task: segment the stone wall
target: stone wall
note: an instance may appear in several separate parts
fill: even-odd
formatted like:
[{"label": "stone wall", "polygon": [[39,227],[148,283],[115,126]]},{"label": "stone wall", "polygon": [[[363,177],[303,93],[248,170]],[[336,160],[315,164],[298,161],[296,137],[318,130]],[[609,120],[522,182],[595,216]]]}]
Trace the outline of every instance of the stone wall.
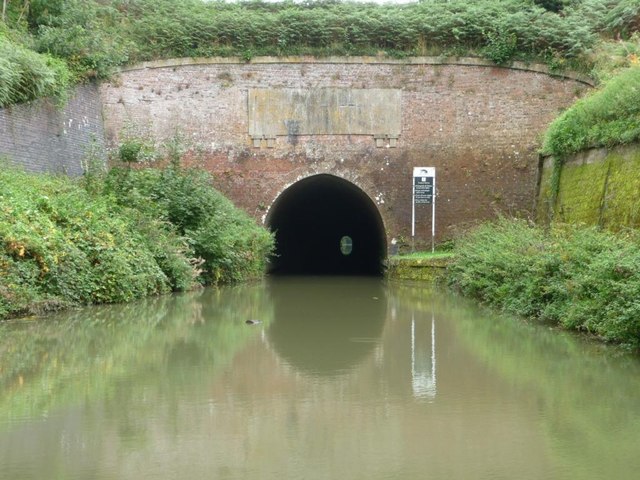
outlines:
[{"label": "stone wall", "polygon": [[0,157],[7,157],[9,162],[22,167],[27,171],[57,173],[80,176],[83,172],[82,162],[86,160],[86,154],[92,142],[96,142],[101,148],[104,144],[104,138],[99,87],[92,83],[75,88],[68,101],[61,107],[57,106],[51,100],[40,100],[29,103],[0,109]]},{"label": "stone wall", "polygon": [[542,170],[537,216],[539,221],[546,223],[550,221],[596,225],[613,230],[618,230],[624,227],[640,228],[640,145],[636,144],[612,149],[595,149],[579,153],[567,159],[561,169],[557,196],[552,191],[551,179],[553,170],[553,159],[549,158],[545,160]]},{"label": "stone wall", "polygon": [[[313,174],[328,173],[341,177],[360,187],[379,208],[389,238],[409,239],[411,230],[411,179],[413,166],[429,166],[437,168],[437,238],[443,240],[461,227],[494,216],[497,212],[531,214],[535,201],[540,135],[561,110],[574,102],[589,86],[580,79],[551,76],[532,67],[500,68],[476,59],[446,60],[426,58],[391,60],[369,58],[309,59],[305,58],[283,59],[260,58],[247,62],[230,59],[184,59],[146,64],[123,72],[118,78],[102,86],[107,143],[113,147],[133,136],[142,136],[161,144],[178,134],[190,150],[190,161],[205,167],[215,175],[217,187],[257,219],[263,218],[276,198],[290,185]],[[264,129],[249,128],[255,119],[278,118],[278,104],[271,104],[268,116],[251,116],[249,91],[287,99],[298,92],[310,98],[323,89],[335,92],[334,99],[358,90],[385,90],[400,103],[389,106],[389,115],[400,113],[400,132],[372,132],[363,127],[350,133],[342,117],[333,121],[339,131],[316,134],[278,129],[265,136]],[[347,106],[373,116],[373,108],[358,100],[323,104],[321,100],[313,100],[316,110],[322,106],[333,110],[318,117],[331,119]],[[430,206],[417,206],[416,242],[430,242]],[[366,124],[396,125],[391,120]],[[292,106],[282,105],[283,112]]]}]

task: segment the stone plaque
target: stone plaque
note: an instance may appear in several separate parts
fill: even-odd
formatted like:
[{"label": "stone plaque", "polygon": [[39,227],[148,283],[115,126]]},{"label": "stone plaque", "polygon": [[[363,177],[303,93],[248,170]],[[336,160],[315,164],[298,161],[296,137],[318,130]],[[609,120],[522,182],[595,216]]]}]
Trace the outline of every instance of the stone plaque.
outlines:
[{"label": "stone plaque", "polygon": [[317,89],[250,89],[248,93],[249,135],[254,138],[273,138],[277,136],[312,135],[379,135],[398,138],[401,130],[401,89],[375,89],[319,88]]}]

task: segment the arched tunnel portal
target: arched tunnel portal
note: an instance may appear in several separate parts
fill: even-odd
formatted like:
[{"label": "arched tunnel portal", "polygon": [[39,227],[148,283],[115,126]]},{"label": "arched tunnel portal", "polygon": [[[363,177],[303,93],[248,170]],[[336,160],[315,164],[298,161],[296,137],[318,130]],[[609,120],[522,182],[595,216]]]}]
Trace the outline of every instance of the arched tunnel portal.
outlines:
[{"label": "arched tunnel portal", "polygon": [[281,274],[380,275],[386,254],[386,238],[384,225],[377,207],[365,192],[347,180],[328,174],[318,174],[299,181],[282,192],[271,207],[266,220],[267,226],[275,233],[276,251],[270,263],[269,274]]}]

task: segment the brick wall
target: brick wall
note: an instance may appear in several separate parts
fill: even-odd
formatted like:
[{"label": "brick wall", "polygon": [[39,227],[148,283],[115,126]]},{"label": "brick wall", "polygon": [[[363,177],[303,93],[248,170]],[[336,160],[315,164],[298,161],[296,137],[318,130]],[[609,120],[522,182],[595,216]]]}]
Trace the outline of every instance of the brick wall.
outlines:
[{"label": "brick wall", "polygon": [[83,173],[82,162],[93,139],[100,145],[104,145],[104,138],[99,91],[98,85],[89,84],[77,87],[63,107],[58,107],[48,100],[41,100],[0,109],[0,157],[7,157],[11,163],[21,166],[29,171],[37,172],[62,173],[72,175],[79,175]]},{"label": "brick wall", "polygon": [[[355,183],[378,205],[389,238],[411,236],[411,178],[413,166],[432,166],[437,168],[437,236],[441,241],[463,226],[494,216],[498,212],[530,214],[534,207],[540,137],[551,120],[590,86],[578,79],[554,77],[527,67],[511,69],[494,67],[475,59],[464,59],[449,63],[433,59],[413,59],[402,61],[385,61],[369,58],[329,59],[260,59],[248,63],[229,60],[180,60],[149,64],[123,72],[117,79],[102,86],[107,143],[114,146],[133,131],[162,143],[179,132],[190,151],[190,160],[212,171],[218,187],[240,206],[259,219],[284,189],[298,180],[317,173],[332,173]],[[282,136],[268,149],[263,141],[257,149],[249,134],[248,92],[252,89],[401,89],[401,132],[395,148],[379,148],[371,135],[334,135]],[[422,206],[417,210],[417,240],[430,240],[430,208]]]}]

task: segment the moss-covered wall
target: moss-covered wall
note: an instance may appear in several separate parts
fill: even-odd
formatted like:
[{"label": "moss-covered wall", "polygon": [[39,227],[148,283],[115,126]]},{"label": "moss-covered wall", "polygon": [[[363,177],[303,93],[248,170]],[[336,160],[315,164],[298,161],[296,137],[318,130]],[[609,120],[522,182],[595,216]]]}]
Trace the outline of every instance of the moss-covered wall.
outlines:
[{"label": "moss-covered wall", "polygon": [[537,210],[538,221],[545,222],[551,220],[570,223],[584,223],[590,225],[599,225],[612,230],[618,230],[624,227],[640,227],[640,143],[610,150],[604,149],[592,150],[578,154],[566,160],[560,172],[558,193],[554,203],[553,186],[553,162],[549,159],[545,161],[542,168]]},{"label": "moss-covered wall", "polygon": [[417,280],[427,282],[434,284],[439,283],[444,277],[448,265],[451,261],[452,257],[447,255],[443,257],[423,258],[392,257],[388,260],[387,269],[387,276],[394,279]]}]

